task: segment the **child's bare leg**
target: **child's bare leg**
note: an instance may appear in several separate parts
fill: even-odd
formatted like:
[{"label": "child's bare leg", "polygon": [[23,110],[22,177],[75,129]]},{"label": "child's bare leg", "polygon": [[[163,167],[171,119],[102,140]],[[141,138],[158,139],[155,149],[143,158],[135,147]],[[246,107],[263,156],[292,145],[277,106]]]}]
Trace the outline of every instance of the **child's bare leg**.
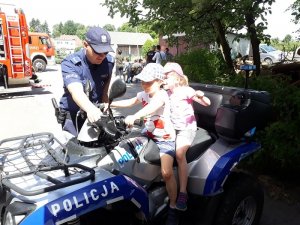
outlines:
[{"label": "child's bare leg", "polygon": [[167,154],[165,154],[161,156],[161,170],[163,178],[166,184],[166,188],[169,196],[170,202],[170,206],[171,208],[175,208],[177,195],[177,186],[175,177],[173,171],[173,164],[174,158],[171,156]]},{"label": "child's bare leg", "polygon": [[184,130],[178,132],[176,138],[176,158],[178,165],[178,171],[180,187],[180,191],[177,200],[176,204],[176,208],[179,210],[184,211],[187,209],[187,191],[188,173],[188,169],[186,157],[186,153],[188,150],[195,136],[195,132],[192,130]]},{"label": "child's bare leg", "polygon": [[176,151],[176,159],[178,164],[178,168],[179,182],[180,192],[186,193],[187,192],[186,190],[187,186],[188,174],[187,168],[186,153],[187,151],[190,146],[188,145],[184,145],[186,146],[177,146]]}]

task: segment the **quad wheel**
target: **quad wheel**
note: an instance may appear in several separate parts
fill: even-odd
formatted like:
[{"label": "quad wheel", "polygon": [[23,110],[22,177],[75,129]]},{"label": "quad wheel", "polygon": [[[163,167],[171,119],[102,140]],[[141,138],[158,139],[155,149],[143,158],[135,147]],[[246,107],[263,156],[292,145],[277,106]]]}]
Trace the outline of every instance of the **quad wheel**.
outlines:
[{"label": "quad wheel", "polygon": [[252,177],[248,175],[243,175],[226,186],[223,198],[220,203],[219,208],[215,217],[214,225],[258,225],[262,213],[264,201],[264,197],[263,190],[257,180]]}]

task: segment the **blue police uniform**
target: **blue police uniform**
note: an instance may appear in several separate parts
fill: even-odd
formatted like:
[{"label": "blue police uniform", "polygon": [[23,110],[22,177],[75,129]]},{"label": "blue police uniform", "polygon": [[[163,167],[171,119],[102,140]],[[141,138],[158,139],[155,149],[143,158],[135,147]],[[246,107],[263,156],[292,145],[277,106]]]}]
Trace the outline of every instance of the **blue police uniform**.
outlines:
[{"label": "blue police uniform", "polygon": [[113,64],[112,60],[104,59],[101,64],[91,64],[88,60],[85,53],[85,49],[81,49],[81,50],[77,52],[66,57],[62,62],[61,67],[64,85],[64,93],[60,100],[60,109],[64,111],[68,112],[71,117],[71,121],[68,117],[63,125],[63,129],[77,136],[77,133],[74,125],[76,120],[76,113],[80,110],[79,106],[75,103],[70,93],[67,88],[68,85],[74,82],[80,82],[84,88],[89,80],[91,87],[91,91],[89,94],[89,98],[91,102],[96,103],[102,103],[103,90],[105,86],[110,79],[112,72]]}]

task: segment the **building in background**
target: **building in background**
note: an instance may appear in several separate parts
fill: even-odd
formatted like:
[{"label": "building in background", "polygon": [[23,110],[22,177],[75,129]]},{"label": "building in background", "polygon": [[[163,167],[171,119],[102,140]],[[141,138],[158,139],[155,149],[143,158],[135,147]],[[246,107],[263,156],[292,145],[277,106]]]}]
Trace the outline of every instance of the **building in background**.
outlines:
[{"label": "building in background", "polygon": [[168,41],[169,37],[167,35],[163,36],[160,36],[159,40],[159,44],[165,48],[167,47],[169,48],[169,52],[174,56],[176,56],[186,52],[188,48],[188,44],[185,40],[185,33],[175,33],[171,35],[176,39],[176,44],[172,46],[170,45],[169,45]]},{"label": "building in background", "polygon": [[75,52],[77,48],[83,47],[82,46],[82,41],[78,36],[74,35],[61,35],[60,37],[56,38],[54,38],[54,43],[57,55],[67,55]]},{"label": "building in background", "polygon": [[[115,53],[117,49],[122,49],[122,57],[129,57],[131,61],[142,58],[142,48],[146,41],[149,40],[153,41],[153,38],[147,33],[140,33],[120,32],[109,32],[111,39],[111,43]],[[72,53],[79,48],[83,46],[83,41],[79,39],[76,35],[62,35],[59,37],[54,39],[54,43],[56,51],[58,55],[67,55]],[[111,54],[114,56],[116,54]]]},{"label": "building in background", "polygon": [[167,35],[162,36],[162,34],[159,38],[159,43],[162,47],[162,49],[169,48],[169,52],[174,56],[180,55],[189,51],[190,50],[204,48],[210,48],[210,46],[203,43],[199,43],[195,45],[196,44],[191,44],[186,40],[185,36],[186,36],[184,32],[178,32],[172,34],[172,38],[173,42],[175,39],[175,43],[172,45],[169,44],[169,36]]},{"label": "building in background", "polygon": [[135,59],[141,59],[142,57],[142,48],[146,41],[149,40],[153,41],[153,38],[147,33],[141,33],[121,32],[109,32],[109,33],[111,37],[111,42],[116,53],[116,49],[121,49],[122,51],[122,56],[125,57],[129,57],[132,62]]}]

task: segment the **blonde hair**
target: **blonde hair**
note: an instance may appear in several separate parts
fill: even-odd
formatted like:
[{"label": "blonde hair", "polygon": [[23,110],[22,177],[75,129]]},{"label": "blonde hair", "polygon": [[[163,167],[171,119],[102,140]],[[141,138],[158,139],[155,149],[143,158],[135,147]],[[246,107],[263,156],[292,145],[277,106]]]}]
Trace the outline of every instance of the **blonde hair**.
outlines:
[{"label": "blonde hair", "polygon": [[188,86],[188,77],[185,75],[181,75],[183,76],[179,75],[180,79],[179,84],[181,86]]},{"label": "blonde hair", "polygon": [[176,78],[180,81],[178,82],[179,86],[188,86],[188,77],[185,75],[181,75],[175,72],[176,71],[172,71],[168,73],[168,76],[176,76]]}]

